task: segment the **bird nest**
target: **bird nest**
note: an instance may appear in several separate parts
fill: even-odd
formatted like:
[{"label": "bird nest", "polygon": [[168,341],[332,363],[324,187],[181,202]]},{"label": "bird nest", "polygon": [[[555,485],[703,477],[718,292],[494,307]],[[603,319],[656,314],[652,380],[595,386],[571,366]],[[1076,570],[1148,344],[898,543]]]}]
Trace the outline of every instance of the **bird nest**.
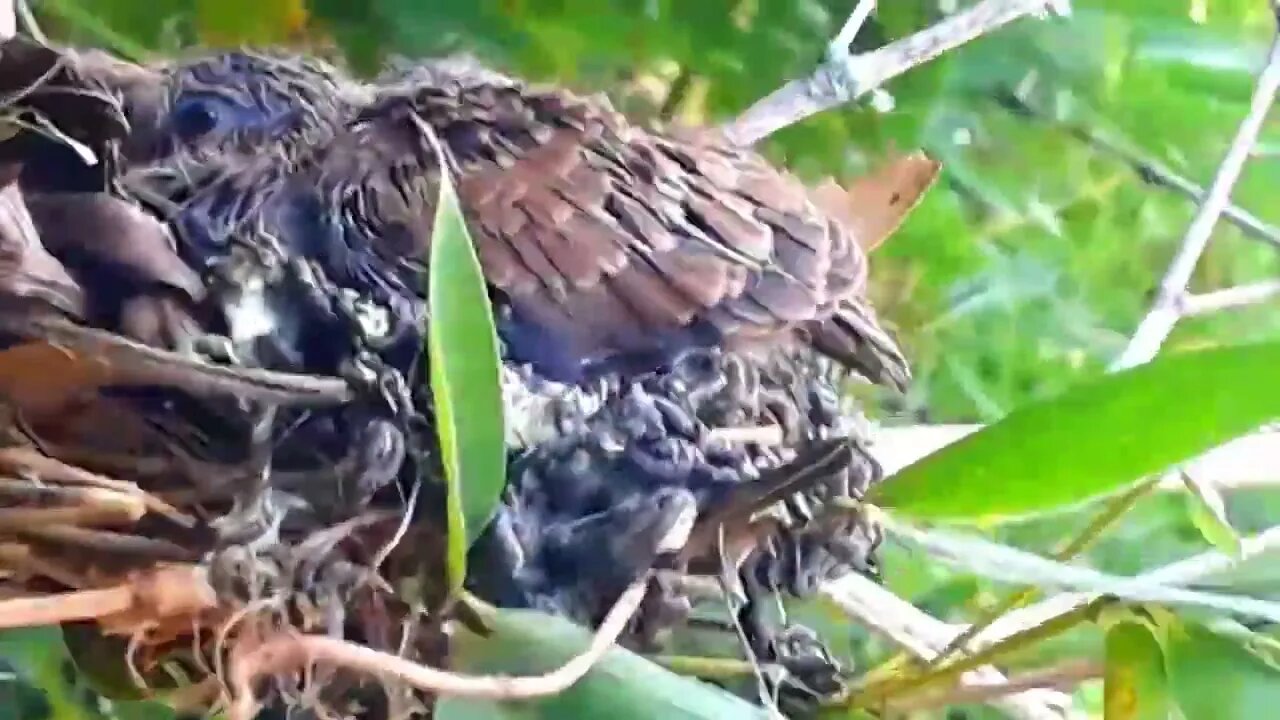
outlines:
[{"label": "bird nest", "polygon": [[[738,243],[736,232],[826,243],[833,286],[853,293],[865,279],[865,259],[826,215],[754,155],[708,142],[653,139],[567,94],[540,93],[459,60],[401,68],[374,85],[344,80],[333,69],[305,59],[232,53],[148,68],[14,39],[0,53],[0,86],[10,101],[12,131],[0,145],[6,183],[0,197],[0,398],[0,626],[60,625],[83,670],[102,676],[101,657],[126,670],[126,688],[190,708],[228,707],[243,720],[262,703],[394,716],[423,712],[450,686],[451,638],[460,624],[482,632],[492,607],[533,608],[605,632],[637,652],[661,648],[707,604],[719,609],[753,661],[778,669],[769,682],[800,709],[840,692],[845,673],[809,633],[774,622],[763,609],[773,595],[807,596],[828,579],[850,571],[875,575],[879,529],[859,500],[881,472],[867,452],[857,410],[841,400],[848,374],[814,348],[882,382],[905,383],[905,365],[863,299],[841,298],[835,324],[810,327],[813,347],[791,342],[727,349],[706,340],[705,328],[726,336],[761,314],[806,316],[827,306],[789,288],[759,286],[760,298],[727,296],[695,334],[672,335],[681,346],[638,369],[598,371],[590,382],[549,380],[546,329],[563,332],[585,356],[598,346],[642,357],[644,334],[616,340],[627,299],[561,289],[564,304],[601,309],[579,325],[561,324],[513,281],[487,229],[517,223],[479,189],[519,179],[508,191],[551,203],[546,216],[580,222],[521,165],[550,147],[581,153],[574,188],[616,184],[600,198],[619,231],[654,233],[654,262],[672,272],[701,268],[714,292],[741,294],[755,271],[732,265],[759,248],[719,248],[715,263],[678,243]],[[507,484],[492,519],[470,549],[464,590],[448,578],[448,500],[424,345],[425,293],[416,287],[415,239],[435,201],[410,195],[441,169],[403,164],[402,132],[432,122],[449,151],[498,312],[507,431]],[[640,157],[689,175],[662,191],[710,194],[757,220],[716,218],[645,229],[642,216],[670,220],[663,196],[642,193],[659,175],[632,169]],[[689,297],[655,297],[645,322],[668,322]],[[741,266],[778,263],[778,278],[807,277],[782,250]],[[791,194],[774,201],[759,194],[771,182]],[[377,125],[409,113],[410,125]]]}]

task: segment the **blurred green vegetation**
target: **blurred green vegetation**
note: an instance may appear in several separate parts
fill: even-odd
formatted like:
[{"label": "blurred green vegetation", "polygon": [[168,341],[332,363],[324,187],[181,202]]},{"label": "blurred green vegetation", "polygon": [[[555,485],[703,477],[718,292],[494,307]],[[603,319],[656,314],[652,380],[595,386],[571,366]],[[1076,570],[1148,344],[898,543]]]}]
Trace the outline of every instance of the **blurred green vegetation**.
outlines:
[{"label": "blurred green vegetation", "polygon": [[[878,410],[888,422],[988,422],[1016,407],[1096,374],[1120,351],[1148,304],[1195,207],[1187,198],[1146,180],[1132,163],[1079,138],[1078,126],[1203,186],[1208,183],[1244,111],[1275,22],[1268,2],[1256,0],[1075,0],[1073,17],[1039,22],[1026,19],[889,84],[891,111],[864,103],[821,115],[770,138],[765,151],[802,175],[852,177],[893,148],[923,147],[945,162],[942,181],[874,259],[873,282],[878,308],[906,346],[918,379],[906,400],[886,398]],[[199,45],[286,44],[335,57],[368,74],[390,56],[467,51],[507,71],[589,92],[603,90],[633,116],[699,124],[727,120],[784,81],[810,72],[854,2],[849,0],[90,0],[30,0],[45,32],[60,40],[105,47],[135,58],[168,55]],[[1127,575],[1209,548],[1189,518],[1186,497],[1161,492],[1146,499],[1089,552],[1091,566]],[[891,541],[885,563],[888,586],[948,621],[970,618],[995,605],[1009,589],[940,567]],[[1223,223],[1192,284],[1199,292],[1278,275],[1277,250]],[[1166,346],[1172,349],[1280,338],[1280,316],[1273,303],[1184,321]],[[1280,207],[1268,194],[1280,184],[1280,132],[1272,121],[1233,199],[1267,222],[1280,223]],[[1095,508],[1044,515],[990,529],[1002,541],[1045,554],[1085,525]],[[871,47],[930,25],[952,1],[900,0],[886,3],[856,44]],[[1266,489],[1230,494],[1226,513],[1241,534],[1263,529],[1280,517],[1280,498]],[[0,720],[13,708],[65,720],[121,713],[63,699],[10,701],[25,690],[0,678]],[[1010,665],[1040,666],[1085,652],[1101,658],[1104,632],[1091,627],[1029,652]],[[857,629],[845,648],[860,667],[889,655],[891,649]],[[1277,573],[1241,571],[1233,589],[1280,598]],[[832,638],[848,624],[824,607],[804,607],[797,612]],[[1077,692],[1080,707],[1100,715],[1103,695],[1095,683]],[[38,662],[30,681],[48,689],[71,685]],[[1002,100],[1013,94],[1037,111],[1031,118]],[[966,718],[991,717],[988,709],[972,708]]]}]

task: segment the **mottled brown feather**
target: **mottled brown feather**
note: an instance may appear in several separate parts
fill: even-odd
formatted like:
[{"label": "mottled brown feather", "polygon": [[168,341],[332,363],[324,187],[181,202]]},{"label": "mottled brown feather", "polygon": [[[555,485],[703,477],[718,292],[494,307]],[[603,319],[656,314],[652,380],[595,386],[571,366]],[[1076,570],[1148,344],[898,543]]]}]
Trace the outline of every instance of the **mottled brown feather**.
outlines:
[{"label": "mottled brown feather", "polygon": [[[905,362],[865,305],[866,257],[851,229],[815,204],[811,190],[749,149],[731,147],[712,133],[659,134],[632,125],[601,100],[482,77],[417,85],[406,83],[386,90],[280,185],[318,195],[344,233],[348,270],[362,251],[387,258],[398,254],[416,268],[428,254],[441,163],[427,135],[434,134],[448,151],[457,189],[489,285],[521,316],[550,329],[553,337],[590,357],[652,349],[666,337],[697,325],[717,329],[721,336],[775,340],[795,330],[816,330],[826,347],[865,370],[867,345],[901,371],[870,370],[877,377],[905,377]],[[854,320],[824,327],[821,322],[850,311]],[[877,337],[871,342],[857,335],[869,329]],[[239,184],[257,184],[250,172]]]},{"label": "mottled brown feather", "polygon": [[14,184],[0,190],[0,294],[10,298],[38,300],[74,317],[81,317],[85,311],[83,290],[66,269],[42,244],[19,188]]},{"label": "mottled brown feather", "polygon": [[132,203],[103,193],[60,193],[28,196],[28,206],[39,228],[44,245],[56,256],[75,256],[111,265],[137,284],[171,288],[196,301],[203,296],[204,287],[199,276],[178,256],[172,235],[164,224]]}]

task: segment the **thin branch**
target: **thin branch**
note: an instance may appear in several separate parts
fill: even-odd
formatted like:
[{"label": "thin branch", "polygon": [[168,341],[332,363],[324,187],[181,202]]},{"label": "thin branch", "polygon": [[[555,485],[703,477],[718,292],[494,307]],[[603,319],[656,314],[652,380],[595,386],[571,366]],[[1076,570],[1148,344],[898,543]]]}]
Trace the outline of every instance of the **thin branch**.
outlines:
[{"label": "thin branch", "polygon": [[[1085,528],[1063,547],[1054,551],[1051,557],[1060,562],[1072,561],[1095,543],[1107,529],[1125,515],[1139,500],[1147,495],[1154,484],[1150,482],[1142,482],[1111,499],[1103,509]],[[967,649],[968,642],[983,629],[999,618],[1015,608],[1024,606],[1039,594],[1039,588],[1028,586],[1007,596],[988,611],[984,611],[974,622],[942,651],[934,661],[935,665],[945,660],[954,652]]]},{"label": "thin branch", "polygon": [[16,19],[20,21],[24,32],[42,44],[49,45],[50,43],[47,37],[43,32],[30,6],[29,0],[16,0]]},{"label": "thin branch", "polygon": [[0,467],[23,476],[30,476],[44,484],[59,484],[108,490],[139,498],[148,511],[163,515],[186,527],[191,527],[196,522],[193,518],[141,489],[133,483],[110,478],[63,462],[55,458],[49,457],[30,447],[11,447],[0,451]]},{"label": "thin branch", "polygon": [[1179,250],[1160,285],[1154,304],[1133,335],[1128,346],[1112,365],[1111,370],[1120,370],[1145,363],[1154,357],[1181,317],[1178,300],[1187,292],[1191,277],[1210,240],[1213,228],[1229,202],[1232,190],[1242,171],[1280,88],[1280,31],[1273,39],[1265,65],[1259,74],[1248,112],[1237,132],[1196,215],[1190,223]]},{"label": "thin branch", "polygon": [[[853,574],[823,585],[821,593],[854,619],[922,660],[930,661],[959,635],[960,629],[925,613],[878,584],[859,575]],[[1031,689],[992,699],[989,703],[1018,720],[1061,720],[1066,709],[1071,707],[1070,697],[1060,692],[1038,689]],[[1008,678],[996,668],[988,666],[964,674],[960,680],[960,688],[1008,683]]]},{"label": "thin branch", "polygon": [[349,401],[353,393],[347,382],[338,378],[295,374],[254,368],[240,368],[216,365],[194,358],[148,346],[108,332],[78,325],[58,317],[27,313],[12,317],[0,315],[0,329],[25,337],[37,338],[103,365],[108,384],[135,384],[177,387],[199,396],[231,395],[267,403],[290,405],[330,406]]},{"label": "thin branch", "polygon": [[[868,579],[852,574],[823,585],[822,594],[835,603],[852,618],[921,659],[929,661],[967,631],[969,625],[953,625],[932,617]],[[1280,526],[1242,540],[1243,556],[1239,558],[1214,550],[1187,558],[1137,576],[1133,581],[1174,587],[1194,584],[1237,566],[1243,560],[1280,547],[1280,530]],[[1078,610],[1098,598],[1093,593],[1062,593],[1028,607],[1010,612],[975,634],[968,644],[975,649],[988,648]],[[1070,707],[1070,699],[1060,693],[1040,689],[990,699],[988,703],[1017,718],[1061,718],[1064,709]],[[1009,682],[996,669],[987,666],[963,675],[955,693],[966,693],[968,689]]]},{"label": "thin branch", "polygon": [[163,565],[136,574],[127,581],[111,587],[80,590],[53,595],[16,598],[0,602],[0,629],[43,626],[61,623],[89,620],[109,621],[114,617],[123,617],[141,622],[184,616],[193,616],[215,608],[218,601],[203,569],[192,565]]},{"label": "thin branch", "polygon": [[842,61],[851,51],[852,44],[858,34],[876,8],[876,0],[858,0],[857,4],[834,39],[829,44],[827,57]]},{"label": "thin branch", "polygon": [[1099,663],[1086,660],[1071,660],[1056,666],[1024,672],[1010,677],[1005,683],[989,683],[975,682],[952,688],[945,692],[901,698],[890,703],[890,707],[897,712],[916,712],[933,709],[942,709],[952,705],[965,704],[990,703],[1004,697],[1029,690],[1046,688],[1066,692],[1085,682],[1102,677],[1103,668]]},{"label": "thin branch", "polygon": [[1183,317],[1192,317],[1225,310],[1260,304],[1280,296],[1280,280],[1268,280],[1218,290],[1200,294],[1183,294],[1178,300],[1178,308]]},{"label": "thin branch", "polygon": [[1042,623],[996,642],[972,654],[947,663],[943,667],[917,675],[906,674],[881,679],[864,687],[851,701],[859,706],[885,704],[917,695],[924,691],[934,692],[952,685],[966,674],[1004,660],[1015,653],[1042,644],[1046,641],[1060,636],[1084,623],[1092,622],[1102,609],[1118,602],[1113,598],[1101,598],[1052,618]]},{"label": "thin branch", "polygon": [[[1174,191],[1198,203],[1203,203],[1206,195],[1205,189],[1157,160],[1140,153],[1083,124],[1064,122],[1052,117],[1043,109],[1035,106],[1014,92],[1001,92],[996,101],[1011,112],[1021,116],[1029,117],[1059,128],[1102,154],[1110,155],[1128,166],[1146,183]],[[1280,229],[1234,204],[1229,203],[1223,208],[1222,217],[1233,224],[1245,235],[1280,248]]]},{"label": "thin branch", "polygon": [[1126,601],[1153,603],[1175,607],[1188,607],[1255,617],[1280,623],[1280,603],[1235,593],[1214,592],[1209,589],[1191,589],[1153,581],[1148,578],[1109,574],[1083,566],[1070,565],[1049,560],[1039,555],[985,539],[981,535],[934,529],[926,530],[910,525],[891,515],[886,515],[882,521],[886,533],[911,546],[918,548],[940,562],[989,580],[1097,595],[1106,594]]},{"label": "thin branch", "polygon": [[103,498],[96,502],[72,506],[50,507],[12,507],[0,508],[0,531],[10,534],[38,528],[59,525],[66,525],[82,527],[121,527],[132,526],[145,514],[146,509],[137,497],[117,494],[114,498]]},{"label": "thin branch", "polygon": [[888,81],[951,50],[1027,15],[1041,14],[1049,10],[1065,15],[1070,5],[1064,0],[985,0],[970,8],[955,14],[927,29],[867,53],[854,55],[848,51],[848,44],[870,11],[871,2],[861,0],[832,45],[833,53],[810,77],[791,81],[753,105],[723,129],[727,139],[745,146],[752,145],[771,134],[813,115],[849,102],[876,89]]},{"label": "thin branch", "polygon": [[[1138,575],[1134,582],[1149,583],[1172,587],[1193,585],[1236,567],[1244,560],[1280,548],[1280,526],[1276,526],[1256,535],[1242,539],[1243,557],[1235,557],[1215,550],[1202,553]],[[1089,593],[1070,592],[1057,595],[1022,609],[1013,611],[993,623],[972,640],[974,646],[984,646],[1010,636],[1091,601],[1096,596]]]},{"label": "thin branch", "polygon": [[94,620],[102,617],[126,612],[134,606],[134,593],[127,585],[108,588],[84,590],[48,596],[24,597],[0,601],[0,629],[39,627],[71,622]]}]

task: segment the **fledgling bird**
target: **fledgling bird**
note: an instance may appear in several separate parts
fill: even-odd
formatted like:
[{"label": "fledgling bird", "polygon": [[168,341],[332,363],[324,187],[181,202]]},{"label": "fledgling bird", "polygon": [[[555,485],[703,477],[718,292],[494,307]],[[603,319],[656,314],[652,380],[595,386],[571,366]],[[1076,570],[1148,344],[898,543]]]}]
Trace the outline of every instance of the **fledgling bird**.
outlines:
[{"label": "fledgling bird", "polygon": [[[340,70],[319,59],[274,51],[228,50],[202,53],[151,64],[134,64],[98,50],[46,48],[59,54],[65,67],[107,91],[117,102],[129,129],[120,146],[124,162],[134,166],[162,160],[179,153],[210,155],[228,152],[254,152],[266,144],[294,136],[321,132],[343,119],[343,115],[368,98],[363,86],[346,77]],[[12,42],[31,45],[35,42],[17,37]]]},{"label": "fledgling bird", "polygon": [[123,153],[133,163],[155,162],[176,153],[260,152],[264,147],[278,142],[320,143],[367,95],[362,85],[351,80],[334,67],[318,59],[297,55],[236,50],[177,60],[157,68],[158,84],[125,94],[125,111],[134,127]]},{"label": "fledgling bird", "polygon": [[901,388],[910,376],[901,353],[866,301],[867,259],[855,231],[821,208],[820,197],[751,150],[732,146],[712,133],[663,134],[631,124],[602,101],[471,71],[407,74],[409,80],[384,88],[329,142],[288,168],[265,160],[206,186],[185,206],[177,222],[187,260],[216,266],[245,245],[304,260],[335,289],[357,293],[387,315],[384,347],[417,347],[424,310],[423,286],[440,172],[449,166],[499,315],[498,325],[510,359],[558,381],[581,382],[609,374],[637,374],[663,366],[691,347],[770,345],[799,338],[877,382]]},{"label": "fledgling bird", "polygon": [[[33,301],[84,326],[118,333],[155,347],[203,352],[202,340],[221,331],[220,319],[208,310],[206,280],[180,256],[168,223],[154,212],[156,200],[179,201],[187,191],[183,160],[255,155],[275,147],[319,141],[349,103],[343,79],[327,65],[311,59],[236,51],[191,58],[161,66],[139,66],[99,52],[53,48],[20,36],[0,43],[0,89],[15,99],[10,109],[23,113],[24,124],[0,140],[0,163],[19,201],[0,204],[0,244],[0,295]],[[321,444],[333,453],[319,464],[326,468],[344,459],[389,456],[394,467],[371,468],[356,485],[384,483],[401,468],[395,452],[400,436],[353,408],[323,418],[338,427]],[[190,425],[209,410],[178,393],[149,392],[143,414],[154,419],[187,420]],[[127,180],[159,162],[175,173],[163,183],[149,183],[148,206],[141,205]],[[246,431],[235,406],[223,412],[214,435],[236,448]],[[33,312],[33,303],[3,311],[18,325]],[[285,468],[315,466],[314,453]]]},{"label": "fledgling bird", "polygon": [[116,148],[129,127],[108,89],[76,70],[60,52],[19,37],[0,42],[0,91],[7,99],[4,117],[0,119],[0,187],[4,193],[0,206],[0,293],[6,301],[18,301],[18,312],[50,311],[80,318],[86,311],[86,290],[50,248],[39,229],[40,215],[29,207],[30,197],[40,191],[40,184],[31,188],[28,180],[55,177],[70,191],[101,187],[115,170]]},{"label": "fledgling bird", "polygon": [[[0,144],[0,162],[8,158],[20,183],[39,242],[81,287],[77,293],[63,292],[58,306],[75,318],[162,347],[187,347],[210,319],[196,316],[205,291],[201,277],[178,255],[167,223],[153,211],[169,209],[186,195],[195,179],[185,172],[186,158],[218,158],[222,162],[287,145],[300,146],[324,141],[359,100],[360,87],[323,62],[300,56],[242,51],[218,52],[155,65],[137,65],[95,50],[81,51],[48,46],[17,36],[4,42],[0,56],[0,87],[13,90],[29,124],[49,124],[56,132],[22,131]],[[169,175],[142,185],[129,179],[162,160]],[[92,152],[91,156],[73,146],[65,137]],[[27,253],[35,261],[43,257],[35,249]]]}]

